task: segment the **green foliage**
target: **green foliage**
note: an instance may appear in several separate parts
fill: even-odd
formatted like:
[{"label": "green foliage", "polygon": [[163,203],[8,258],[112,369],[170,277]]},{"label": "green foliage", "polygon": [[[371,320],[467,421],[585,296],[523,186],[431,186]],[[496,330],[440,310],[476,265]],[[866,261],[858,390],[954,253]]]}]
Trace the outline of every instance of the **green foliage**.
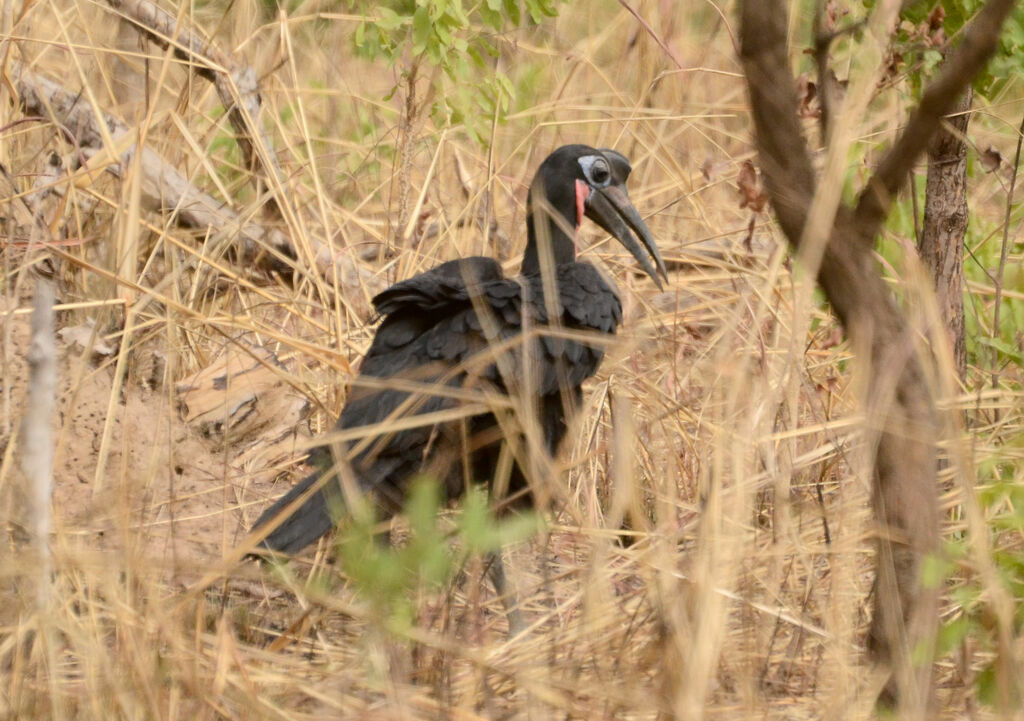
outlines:
[{"label": "green foliage", "polygon": [[[945,546],[944,561],[928,565],[925,570],[925,583],[936,577],[945,578],[950,585],[950,596],[959,610],[940,627],[937,649],[940,654],[951,653],[969,638],[977,645],[980,658],[988,659],[976,677],[977,696],[984,703],[992,705],[999,703],[999,684],[1001,680],[1012,685],[1013,679],[1000,679],[998,671],[1001,649],[997,640],[998,632],[988,601],[990,594],[986,592],[986,580],[975,574],[969,555],[969,539],[962,537],[949,541]],[[1024,559],[1019,540],[1024,534],[1024,480],[1021,476],[1018,459],[1020,449],[1010,449],[1003,453],[997,453],[987,458],[979,467],[977,501],[985,509],[993,549],[992,556],[997,574],[994,580],[1013,601],[1012,633],[1019,635],[1024,625]]]},{"label": "green foliage", "polygon": [[[968,363],[984,367],[992,364],[992,350],[998,351],[997,362],[1001,365],[1007,363],[1021,364],[1022,360],[1018,335],[1024,324],[1024,299],[1003,295],[1000,305],[1000,328],[993,334],[994,304],[984,305],[967,299],[965,318]],[[999,265],[1002,241],[1001,224],[985,220],[980,214],[973,214],[969,223],[966,244],[973,251],[966,259],[964,270],[967,281],[989,289],[993,287],[993,278]],[[1003,287],[1017,291],[1024,287],[1024,282],[1017,268],[1011,265],[1003,277]],[[1020,222],[1016,215],[1011,220],[1011,228]],[[993,297],[985,293],[982,298]]]},{"label": "green foliage", "polygon": [[[893,39],[893,51],[905,61],[911,86],[917,92],[941,63],[942,57],[939,48],[947,38],[956,38],[967,24],[985,4],[985,0],[943,0],[939,2],[921,2],[904,4],[900,16],[901,22]],[[996,55],[974,81],[975,91],[981,96],[992,98],[999,93],[1012,78],[1017,77],[1024,69],[1024,13],[1010,13],[1004,25]],[[874,0],[864,0],[865,8],[872,8]]]},{"label": "green foliage", "polygon": [[[498,35],[525,24],[537,24],[557,14],[556,3],[565,0],[483,0],[465,8],[462,0],[387,0],[374,6],[357,28],[354,38],[357,54],[372,59],[383,57],[392,65],[401,59],[408,68],[423,62],[443,73],[438,82],[444,86],[432,98],[431,115],[438,126],[464,125],[471,136],[480,141],[492,118],[504,119],[515,96],[515,88],[507,76],[491,66],[500,53],[495,42]],[[366,3],[353,1],[357,10]]]},{"label": "green foliage", "polygon": [[[981,95],[991,98],[1001,90],[1008,80],[1024,68],[1024,14],[1012,12],[1004,24],[997,52],[988,66],[975,80],[975,90]],[[945,12],[943,27],[947,36],[951,37],[962,30],[964,26],[985,4],[984,0],[944,0],[941,4]],[[904,13],[909,17],[920,16],[929,5],[922,3],[920,8],[908,8]]]},{"label": "green foliage", "polygon": [[[1024,364],[1024,354],[1021,350],[1019,334],[1024,325],[1024,299],[1003,295],[1000,304],[1000,326],[997,333],[993,334],[994,304],[983,302],[992,299],[993,278],[1000,261],[1002,235],[1001,220],[996,222],[979,213],[973,213],[968,224],[965,246],[971,250],[965,256],[964,272],[966,281],[986,289],[973,299],[965,288],[965,333],[968,364],[980,367],[992,366],[993,350],[997,352],[997,365]],[[905,239],[915,238],[914,199],[904,193],[893,205],[886,222],[886,233],[875,246],[883,261],[883,273],[890,267],[899,269],[905,266]],[[1008,264],[1003,279],[1003,288],[1019,292],[1024,286],[1024,273],[1016,264]],[[920,179],[915,185],[918,213],[925,203],[925,183]],[[968,176],[975,177],[981,173],[974,154],[968,154]],[[1015,212],[1011,220],[1011,228],[1020,223],[1020,214]],[[892,289],[899,295],[900,287],[896,284]]]},{"label": "green foliage", "polygon": [[469,553],[482,553],[496,551],[504,546],[521,541],[537,533],[541,528],[541,518],[535,513],[523,513],[495,521],[489,507],[488,495],[479,487],[472,489],[466,494],[458,524],[459,535]]},{"label": "green foliage", "polygon": [[[497,520],[490,511],[486,492],[473,488],[467,493],[456,523],[455,538],[443,527],[440,515],[442,500],[438,484],[430,478],[420,476],[411,483],[403,511],[409,525],[409,539],[397,548],[378,542],[379,526],[368,504],[352,511],[348,522],[339,535],[338,546],[342,567],[357,592],[370,600],[381,621],[397,629],[409,627],[415,617],[415,593],[418,588],[436,589],[445,585],[462,565],[465,556],[498,550],[505,545],[523,540],[540,529],[539,517],[534,514],[525,514]],[[455,558],[450,550],[454,547],[460,548],[464,558]]]}]

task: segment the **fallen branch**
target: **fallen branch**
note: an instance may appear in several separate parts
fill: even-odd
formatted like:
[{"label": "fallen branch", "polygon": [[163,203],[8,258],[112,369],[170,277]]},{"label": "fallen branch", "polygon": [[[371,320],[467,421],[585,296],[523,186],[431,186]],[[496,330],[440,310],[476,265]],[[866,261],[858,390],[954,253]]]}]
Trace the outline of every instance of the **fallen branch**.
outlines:
[{"label": "fallen branch", "polygon": [[[256,73],[251,67],[236,64],[229,56],[219,50],[213,42],[200,37],[186,27],[175,17],[147,0],[107,0],[108,4],[136,29],[162,48],[173,47],[174,56],[187,62],[189,67],[200,76],[212,82],[233,128],[248,170],[254,174],[260,168],[274,190],[281,188],[282,173],[272,152],[273,146],[258,120],[262,103]],[[275,197],[271,195],[276,212],[281,216],[281,210]]]},{"label": "fallen branch", "polygon": [[[240,262],[254,262],[269,271],[291,273],[296,255],[290,240],[282,233],[244,220],[233,210],[211,196],[198,190],[173,166],[152,150],[143,147],[140,165],[142,172],[141,202],[150,212],[171,213],[182,226],[220,233],[235,239],[234,246]],[[105,165],[104,170],[119,178],[123,177],[123,169],[129,167],[137,146],[129,139],[133,131],[125,124],[108,113],[98,117],[80,95],[69,91],[56,82],[14,64],[12,68],[12,77],[25,113],[48,118],[67,133],[71,133],[82,157],[74,158],[72,166],[87,165],[89,159],[104,150],[102,121],[115,141],[122,139],[128,140],[128,148],[120,155],[120,161]]]}]

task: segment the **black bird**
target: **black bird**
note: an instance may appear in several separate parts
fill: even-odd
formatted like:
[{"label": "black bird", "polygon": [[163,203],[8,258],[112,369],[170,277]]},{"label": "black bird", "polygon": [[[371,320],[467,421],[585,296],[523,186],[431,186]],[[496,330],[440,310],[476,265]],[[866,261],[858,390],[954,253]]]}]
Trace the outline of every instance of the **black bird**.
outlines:
[{"label": "black bird", "polygon": [[[632,166],[616,151],[569,144],[554,151],[541,165],[531,185],[527,200],[528,240],[519,277],[505,277],[494,258],[474,257],[452,261],[396,284],[372,299],[382,320],[336,427],[340,432],[381,423],[381,427],[366,438],[334,444],[334,453],[345,455],[353,483],[388,515],[400,509],[410,479],[425,471],[440,482],[448,499],[462,495],[466,481],[493,483],[504,435],[487,404],[466,410],[465,418],[450,420],[465,403],[479,403],[486,390],[506,399],[528,395],[548,454],[555,454],[565,434],[567,419],[580,403],[582,382],[595,373],[604,355],[600,335],[613,335],[621,321],[621,304],[615,288],[590,264],[577,260],[575,235],[585,215],[617,238],[661,288],[656,269],[666,278],[665,266],[652,235],[629,199],[625,185]],[[262,543],[271,550],[294,553],[332,529],[343,506],[342,484],[336,479],[334,455],[327,446],[315,450],[310,462],[318,469],[267,509],[254,525],[254,531],[270,529]],[[519,450],[508,478],[507,494],[517,503],[528,502],[528,454]],[[450,418],[416,424],[415,415],[445,413]],[[499,586],[500,564],[493,570]],[[399,429],[386,427],[404,420]]]}]

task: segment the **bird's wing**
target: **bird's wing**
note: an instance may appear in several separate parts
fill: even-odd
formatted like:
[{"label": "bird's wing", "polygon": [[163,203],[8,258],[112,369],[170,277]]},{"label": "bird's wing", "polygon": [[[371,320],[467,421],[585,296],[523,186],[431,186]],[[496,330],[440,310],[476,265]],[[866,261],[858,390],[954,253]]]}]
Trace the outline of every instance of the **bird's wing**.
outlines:
[{"label": "bird's wing", "polygon": [[[384,429],[408,417],[450,410],[466,402],[462,389],[470,376],[491,379],[498,374],[474,371],[471,359],[488,345],[490,337],[501,337],[503,331],[487,332],[484,327],[494,330],[493,323],[481,322],[477,310],[485,317],[495,319],[506,332],[512,327],[506,319],[514,317],[518,329],[521,288],[516,280],[503,277],[499,263],[490,258],[469,258],[447,263],[390,287],[373,299],[376,307],[384,316],[337,424],[342,430],[378,424]],[[428,424],[383,432],[370,442],[364,442],[354,464],[365,488],[385,493],[421,467],[439,434],[452,424]]]},{"label": "bird's wing", "polygon": [[[616,294],[594,269],[581,263],[559,271],[559,297],[555,305],[563,329],[550,329],[540,278],[504,278],[497,263],[487,258],[446,264],[389,288],[374,299],[384,317],[336,426],[343,430],[382,424],[369,439],[345,444],[356,452],[351,464],[362,488],[392,507],[400,503],[408,480],[420,470],[433,468],[440,478],[451,471],[458,458],[438,464],[437,450],[444,445],[443,436],[457,441],[457,422],[411,425],[403,418],[455,409],[464,401],[465,386],[482,385],[503,389],[529,375],[535,383],[534,394],[556,399],[564,388],[578,403],[579,385],[595,372],[603,355],[603,344],[564,336],[584,330],[600,334],[613,334],[621,318],[621,305]],[[320,490],[265,540],[267,547],[294,552],[330,528],[329,491]],[[316,473],[272,507],[256,522],[256,528],[266,523],[318,479]],[[548,441],[552,451],[564,428],[564,419],[546,399],[552,418],[543,419],[560,428]],[[524,322],[537,330],[527,336],[525,353],[517,338],[523,336]],[[317,464],[329,468],[331,455],[320,453]],[[532,364],[532,374],[524,373],[524,357]],[[397,431],[387,428],[394,423],[405,423]]]},{"label": "bird's wing", "polygon": [[[534,354],[538,389],[540,395],[554,395],[562,388],[575,388],[595,373],[603,357],[605,344],[603,337],[613,335],[621,321],[622,315],[621,302],[616,292],[593,266],[580,262],[559,268],[558,283],[558,328],[548,321],[549,304],[544,302],[543,281],[538,277],[531,278],[527,288],[527,306],[530,314],[539,325],[540,342]],[[593,341],[589,342],[586,335],[590,335]]]},{"label": "bird's wing", "polygon": [[378,329],[362,365],[362,373],[370,376],[387,377],[410,370],[428,359],[415,350],[419,341],[436,326],[471,306],[472,299],[480,296],[482,286],[505,281],[498,261],[483,257],[473,257],[448,262],[392,286],[377,295],[372,301],[376,309],[384,319]]},{"label": "bird's wing", "polygon": [[504,279],[500,264],[495,259],[484,257],[471,257],[446,262],[430,270],[395,284],[373,298],[373,305],[381,315],[387,316],[405,309],[433,312],[464,301],[484,284]]},{"label": "bird's wing", "polygon": [[[503,390],[514,382],[520,388],[524,378],[531,378],[536,387],[529,392],[543,396],[557,394],[561,388],[576,388],[597,370],[605,349],[600,337],[590,342],[580,332],[601,336],[613,334],[621,320],[621,302],[613,289],[590,264],[579,263],[558,268],[558,301],[549,309],[543,297],[543,281],[538,277],[504,278],[495,260],[475,258],[445,264],[399,284],[378,295],[374,303],[386,315],[365,358],[358,378],[338,424],[345,428],[385,422],[400,415],[423,414],[456,406],[450,390],[482,379],[491,386]],[[381,452],[389,451],[392,443],[403,453],[430,434],[429,428],[397,435]],[[557,328],[549,324],[549,310],[559,314]],[[524,325],[533,329],[521,342]],[[528,374],[523,363],[532,364]]]}]

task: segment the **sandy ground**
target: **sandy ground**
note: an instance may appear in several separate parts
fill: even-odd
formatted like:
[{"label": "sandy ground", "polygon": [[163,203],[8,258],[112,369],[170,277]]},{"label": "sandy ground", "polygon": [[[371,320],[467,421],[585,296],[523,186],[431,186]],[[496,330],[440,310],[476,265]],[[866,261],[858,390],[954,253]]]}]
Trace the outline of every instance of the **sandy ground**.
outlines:
[{"label": "sandy ground", "polygon": [[[101,550],[131,545],[153,563],[175,569],[175,575],[215,564],[238,543],[266,500],[282,492],[292,469],[300,470],[303,454],[297,445],[307,435],[305,398],[274,376],[270,354],[256,351],[266,366],[229,344],[208,366],[169,389],[164,379],[166,363],[155,342],[145,342],[132,353],[125,380],[115,398],[116,347],[93,335],[91,327],[66,312],[57,312],[58,395],[53,426],[55,446],[53,512],[57,537]],[[5,461],[17,466],[17,454],[11,454],[12,432],[18,430],[28,382],[27,354],[30,343],[30,314],[5,315],[3,426],[0,441]],[[21,476],[15,470],[0,488],[14,523],[22,525]],[[31,288],[25,287],[16,302],[0,297],[0,312],[32,306]]]}]

